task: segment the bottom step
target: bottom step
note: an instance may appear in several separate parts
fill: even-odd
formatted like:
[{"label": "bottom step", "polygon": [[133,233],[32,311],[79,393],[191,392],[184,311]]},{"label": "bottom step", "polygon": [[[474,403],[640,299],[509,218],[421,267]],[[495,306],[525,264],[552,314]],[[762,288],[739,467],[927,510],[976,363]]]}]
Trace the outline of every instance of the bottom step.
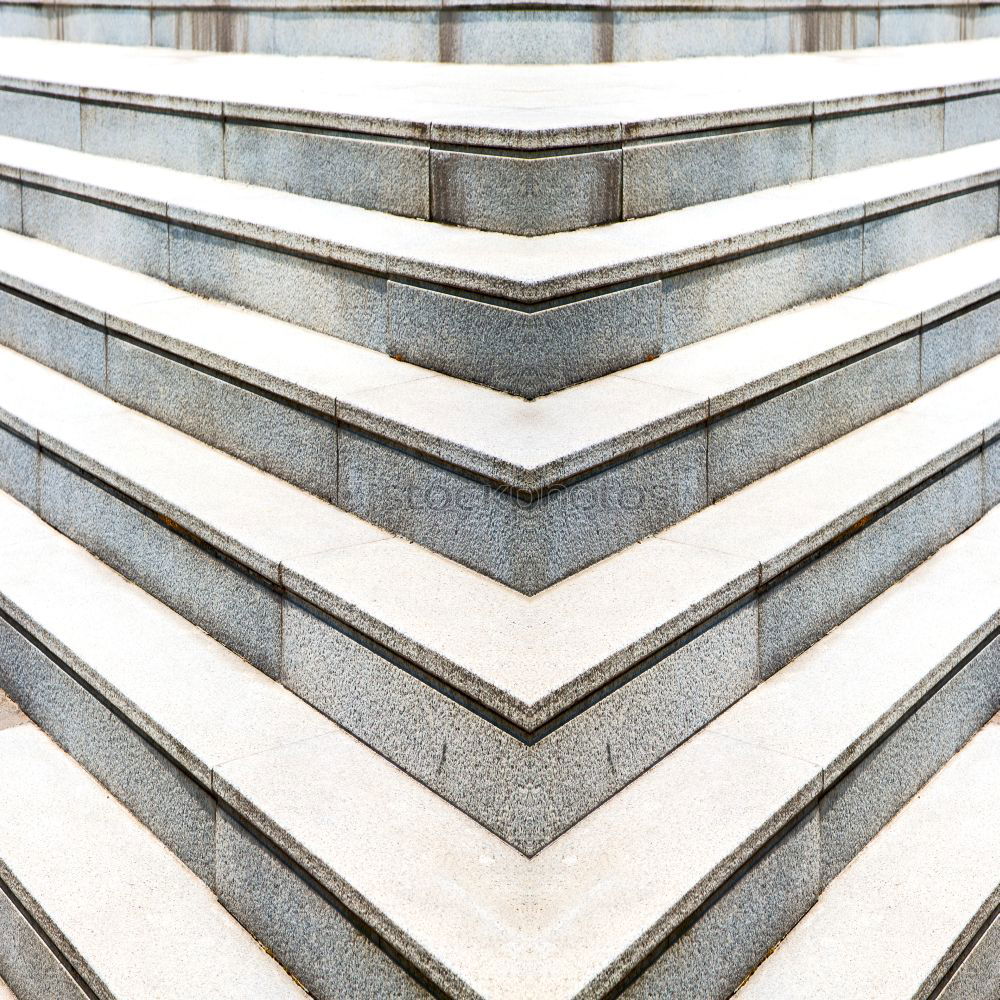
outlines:
[{"label": "bottom step", "polygon": [[958,753],[823,892],[818,901],[738,992],[734,1000],[987,1000],[1000,997],[1000,812],[1000,719],[998,715]]},{"label": "bottom step", "polygon": [[0,801],[4,802],[0,836],[0,976],[16,989],[21,1000],[57,1000],[98,997],[104,1000],[181,1000],[305,1000],[305,994],[223,908],[208,888],[67,754],[0,696]]}]

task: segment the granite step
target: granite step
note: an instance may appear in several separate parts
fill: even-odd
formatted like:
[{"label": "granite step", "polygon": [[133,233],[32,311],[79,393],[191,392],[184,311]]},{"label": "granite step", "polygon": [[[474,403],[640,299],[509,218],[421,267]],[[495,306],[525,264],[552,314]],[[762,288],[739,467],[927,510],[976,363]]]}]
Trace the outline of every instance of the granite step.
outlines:
[{"label": "granite step", "polygon": [[1000,892],[1000,720],[998,715],[971,739],[825,890],[818,901],[736,995],[739,1000],[870,1000],[908,1000],[931,996],[945,1000],[992,997],[1000,993],[1000,966],[996,959]]},{"label": "granite step", "polygon": [[[22,998],[37,996],[44,983],[60,983],[57,991],[43,994],[50,1000],[69,996],[118,1000],[150,998],[185,1000],[195,997],[305,1000],[305,994],[222,907],[209,889],[178,861],[136,818],[28,720],[0,731],[0,784],[4,805],[0,834],[0,908],[5,928],[21,932],[0,938],[5,977],[19,976]],[[47,950],[20,948],[21,939],[32,934]]]},{"label": "granite step", "polygon": [[0,1000],[19,1000],[17,998],[3,980],[0,980]]},{"label": "granite step", "polygon": [[262,186],[405,216],[530,237],[635,218],[799,181],[1000,138],[1000,40],[828,55],[814,54],[587,67],[463,67],[226,55],[0,38],[0,134]]},{"label": "granite step", "polygon": [[396,216],[230,181],[4,137],[0,142],[0,226],[155,277],[195,293],[232,302],[452,375],[529,398],[609,373],[811,300],[841,293],[866,281],[997,234],[1000,140],[776,188],[619,224],[533,238],[478,231]]},{"label": "granite step", "polygon": [[[1000,358],[989,361],[662,532],[529,598],[374,526],[7,349],[0,349],[3,486],[55,526],[451,800],[530,855],[889,586],[999,502]],[[566,760],[581,772],[581,781],[564,786]]]},{"label": "granite step", "polygon": [[[684,995],[725,999],[898,810],[1000,707],[1000,511],[984,518],[535,856],[527,859],[8,498],[0,496],[0,593],[3,685],[13,691],[27,713],[93,773],[213,888],[228,909],[320,1000],[357,995],[495,997],[660,996],[669,985]],[[28,784],[39,771],[22,766],[24,742],[38,755],[43,737],[29,725],[0,733],[4,780]],[[24,807],[61,789],[35,780]]]},{"label": "granite step", "polygon": [[998,33],[998,7],[993,3],[972,3],[860,0],[829,8],[797,0],[710,0],[695,7],[677,0],[618,0],[596,5],[573,0],[552,4],[483,0],[473,4],[403,0],[390,0],[370,9],[354,4],[333,6],[323,0],[297,0],[293,7],[278,0],[257,0],[222,6],[202,0],[119,0],[111,6],[93,0],[53,3],[40,0],[7,1],[0,6],[0,34],[181,49],[275,53],[291,56],[329,55],[452,63],[595,63],[614,61],[658,60],[707,55],[753,55],[770,52],[824,51],[991,37]]},{"label": "granite step", "polygon": [[116,399],[523,593],[533,593],[671,524],[1000,352],[1000,240],[990,239],[871,281],[837,297],[810,303],[663,355],[658,359],[530,402],[437,374],[290,324],[174,289],[165,283],[42,242],[0,231],[0,342]]}]

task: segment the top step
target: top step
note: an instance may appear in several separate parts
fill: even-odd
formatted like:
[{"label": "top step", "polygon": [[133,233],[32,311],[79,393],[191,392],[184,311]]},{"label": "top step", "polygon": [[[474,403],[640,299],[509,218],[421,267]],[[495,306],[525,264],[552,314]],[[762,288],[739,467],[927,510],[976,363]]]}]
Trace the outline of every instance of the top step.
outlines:
[{"label": "top step", "polygon": [[822,51],[982,38],[1000,35],[1000,5],[957,3],[952,0],[848,0],[835,6],[797,0],[711,0],[695,5],[680,0],[564,0],[518,3],[507,0],[382,0],[376,5],[349,0],[334,5],[322,0],[240,0],[222,5],[206,0],[81,0],[8,0],[0,5],[0,34],[190,49],[305,55],[331,55],[432,62],[493,63],[579,63],[624,62],[708,55],[754,55],[779,52]]}]

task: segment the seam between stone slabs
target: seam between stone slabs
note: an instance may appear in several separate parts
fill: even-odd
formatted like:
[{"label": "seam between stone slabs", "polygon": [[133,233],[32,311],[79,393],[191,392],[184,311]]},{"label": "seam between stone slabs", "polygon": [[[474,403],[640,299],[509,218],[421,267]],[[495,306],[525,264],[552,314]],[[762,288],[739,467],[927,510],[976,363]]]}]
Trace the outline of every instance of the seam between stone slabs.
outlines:
[{"label": "seam between stone slabs", "polygon": [[20,900],[12,888],[6,884],[0,871],[0,892],[12,905],[16,911],[49,952],[60,967],[80,990],[88,1000],[100,1000],[98,995],[79,974],[63,951]]},{"label": "seam between stone slabs", "polygon": [[[254,826],[217,792],[214,780],[216,769],[236,760],[242,760],[314,738],[318,734],[282,743],[206,767],[208,774],[208,783],[188,767],[177,752],[151,734],[145,726],[160,728],[135,705],[135,713],[142,717],[137,720],[115,704],[63,657],[0,606],[0,619],[13,629],[37,651],[65,674],[89,696],[110,713],[146,746],[165,758],[171,765],[205,794],[217,809],[221,809],[273,855],[318,893],[359,931],[425,987],[435,996],[444,996],[433,984],[424,981],[424,975],[389,942],[329,890],[318,882],[263,832]],[[61,958],[62,954],[15,898],[15,904]],[[161,841],[156,832],[144,821],[136,817],[137,821]],[[134,812],[111,793],[113,798],[134,816]],[[167,733],[178,747],[184,745],[171,733]],[[58,740],[46,733],[60,749],[64,749]],[[89,768],[76,761],[84,770],[93,775]],[[0,600],[7,601],[6,595],[0,593]],[[32,718],[31,723],[46,731]],[[0,877],[0,890],[6,889]],[[217,820],[213,815],[213,834]],[[70,968],[76,980],[80,977]],[[107,786],[94,777],[107,791]],[[87,987],[88,997],[94,992]],[[178,856],[168,847],[172,856]]]},{"label": "seam between stone slabs", "polygon": [[[1000,923],[1000,903],[996,903],[992,908],[954,960],[949,966],[933,989],[927,995],[926,1000],[937,1000],[959,972],[964,962],[972,953],[981,940],[996,926]],[[989,901],[986,906],[990,905]]]}]

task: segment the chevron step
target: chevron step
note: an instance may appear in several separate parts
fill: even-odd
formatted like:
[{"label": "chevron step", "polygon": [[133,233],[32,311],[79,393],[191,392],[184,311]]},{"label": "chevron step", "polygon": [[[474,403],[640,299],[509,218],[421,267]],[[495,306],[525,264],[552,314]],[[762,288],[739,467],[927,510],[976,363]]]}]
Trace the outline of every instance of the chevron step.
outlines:
[{"label": "chevron step", "polygon": [[0,133],[100,155],[134,160],[407,216],[520,235],[552,233],[644,216],[799,181],[1000,138],[1000,40],[827,55],[815,54],[588,67],[453,67],[216,55],[0,38]]}]

